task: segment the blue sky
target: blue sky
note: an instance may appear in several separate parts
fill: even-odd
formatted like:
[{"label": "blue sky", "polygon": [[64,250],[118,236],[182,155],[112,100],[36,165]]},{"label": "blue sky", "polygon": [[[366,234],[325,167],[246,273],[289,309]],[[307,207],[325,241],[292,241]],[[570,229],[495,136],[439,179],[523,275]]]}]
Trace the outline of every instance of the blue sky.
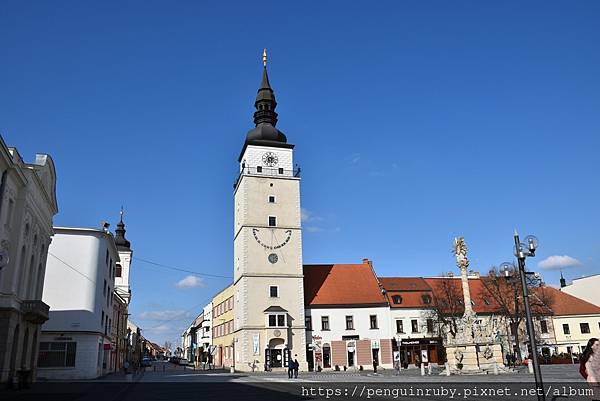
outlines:
[{"label": "blue sky", "polygon": [[[304,263],[353,263],[369,257],[380,275],[435,275],[455,269],[450,249],[453,236],[465,235],[474,268],[484,272],[492,265],[511,260],[513,228],[540,237],[539,255],[528,264],[552,284],[558,283],[558,266],[576,263],[564,258],[551,258],[544,270],[536,264],[552,256],[570,256],[580,263],[563,269],[567,279],[600,272],[599,193],[600,106],[600,3],[596,1],[559,2],[397,1],[365,2],[199,2],[193,1],[61,2],[4,0],[0,6],[0,134],[29,161],[36,152],[51,154],[57,164],[59,209],[55,225],[96,227],[104,218],[116,224],[121,204],[126,210],[127,233],[137,258],[204,273],[226,277],[232,275],[232,185],[236,175],[238,155],[247,131],[252,128],[253,101],[260,81],[262,48],[270,49],[270,79],[279,103],[279,127],[296,146],[295,158],[302,168],[302,205],[304,209]],[[157,342],[174,339],[214,293],[229,283],[228,278],[205,277],[179,289],[175,284],[189,275],[134,260],[132,318]]]}]

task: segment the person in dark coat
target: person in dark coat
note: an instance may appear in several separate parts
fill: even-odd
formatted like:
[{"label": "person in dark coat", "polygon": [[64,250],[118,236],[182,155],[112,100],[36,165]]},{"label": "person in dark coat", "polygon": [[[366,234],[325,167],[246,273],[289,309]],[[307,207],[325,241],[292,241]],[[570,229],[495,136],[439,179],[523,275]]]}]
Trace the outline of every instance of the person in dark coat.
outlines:
[{"label": "person in dark coat", "polygon": [[294,378],[297,378],[298,376],[299,367],[299,363],[297,359],[297,353],[293,362],[294,366],[293,372],[294,376]]},{"label": "person in dark coat", "polygon": [[294,361],[290,359],[288,362],[288,378],[291,379],[293,378],[294,370]]}]

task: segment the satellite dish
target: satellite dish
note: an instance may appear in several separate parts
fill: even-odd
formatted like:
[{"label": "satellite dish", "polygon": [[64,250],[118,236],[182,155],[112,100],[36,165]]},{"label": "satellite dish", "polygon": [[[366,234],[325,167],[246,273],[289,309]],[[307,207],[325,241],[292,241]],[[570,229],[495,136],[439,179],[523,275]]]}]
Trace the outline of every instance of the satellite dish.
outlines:
[{"label": "satellite dish", "polygon": [[9,255],[7,250],[0,250],[0,269],[1,269],[7,265],[8,265],[10,258],[9,260]]}]

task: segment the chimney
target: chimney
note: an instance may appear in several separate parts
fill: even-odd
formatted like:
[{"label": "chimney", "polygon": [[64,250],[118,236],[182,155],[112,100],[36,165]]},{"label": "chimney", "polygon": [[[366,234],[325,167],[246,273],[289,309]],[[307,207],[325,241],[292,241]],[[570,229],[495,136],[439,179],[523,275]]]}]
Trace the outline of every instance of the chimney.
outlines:
[{"label": "chimney", "polygon": [[561,270],[560,287],[562,288],[566,287],[566,281],[564,277],[563,278],[562,270]]}]

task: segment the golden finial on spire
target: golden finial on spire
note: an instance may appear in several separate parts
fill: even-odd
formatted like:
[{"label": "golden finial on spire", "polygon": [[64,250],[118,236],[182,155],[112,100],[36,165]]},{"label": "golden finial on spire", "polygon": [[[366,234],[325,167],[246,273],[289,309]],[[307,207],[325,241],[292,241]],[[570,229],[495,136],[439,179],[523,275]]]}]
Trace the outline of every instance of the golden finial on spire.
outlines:
[{"label": "golden finial on spire", "polygon": [[263,57],[262,55],[263,63],[264,67],[266,68],[267,62],[267,50],[266,47],[263,51]]}]

